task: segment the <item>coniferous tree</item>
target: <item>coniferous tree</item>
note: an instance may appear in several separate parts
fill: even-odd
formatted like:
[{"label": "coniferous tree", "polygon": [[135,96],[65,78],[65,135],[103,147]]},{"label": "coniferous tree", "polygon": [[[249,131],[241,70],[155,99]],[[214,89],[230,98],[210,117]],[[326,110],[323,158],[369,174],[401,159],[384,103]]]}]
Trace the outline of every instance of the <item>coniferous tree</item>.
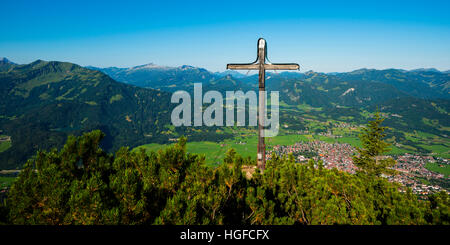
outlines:
[{"label": "coniferous tree", "polygon": [[379,177],[383,174],[387,174],[390,175],[395,174],[395,171],[390,168],[397,163],[392,158],[382,155],[390,151],[389,146],[390,144],[383,140],[386,135],[384,131],[388,128],[380,125],[385,120],[381,116],[379,112],[377,111],[374,116],[373,120],[369,121],[369,122],[366,128],[363,128],[363,132],[359,136],[361,143],[363,147],[361,148],[357,147],[357,151],[359,155],[354,156],[353,159],[354,164],[359,168],[359,171],[371,176],[375,176]]}]

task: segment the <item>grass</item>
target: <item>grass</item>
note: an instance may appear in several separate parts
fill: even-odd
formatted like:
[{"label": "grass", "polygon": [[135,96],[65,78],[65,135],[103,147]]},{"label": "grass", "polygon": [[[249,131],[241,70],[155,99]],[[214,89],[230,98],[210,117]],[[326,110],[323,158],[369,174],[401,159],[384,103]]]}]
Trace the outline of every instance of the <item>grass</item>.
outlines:
[{"label": "grass", "polygon": [[[434,156],[437,156],[445,158],[450,158],[450,142],[447,138],[441,137],[437,135],[426,133],[419,131],[415,131],[412,133],[405,133],[405,138],[415,144],[412,146],[423,148],[432,152]],[[405,144],[405,148],[407,147]]]},{"label": "grass", "polygon": [[136,151],[140,149],[141,148],[145,149],[147,151],[152,151],[157,152],[159,150],[164,148],[168,146],[168,145],[159,144],[155,143],[150,143],[152,144],[147,144],[139,146],[133,149],[133,151]]},{"label": "grass", "polygon": [[10,187],[15,179],[15,177],[8,177],[0,176],[0,189],[6,187]]},{"label": "grass", "polygon": [[351,145],[355,147],[362,147],[361,143],[358,137],[344,137],[340,138],[337,138],[337,141],[340,143],[346,143]]},{"label": "grass", "polygon": [[306,135],[296,135],[293,134],[289,135],[284,135],[278,136],[271,138],[266,138],[266,145],[270,147],[274,146],[275,145],[291,145],[301,141],[308,141],[312,138],[310,136]]},{"label": "grass", "polygon": [[11,147],[11,141],[2,141],[4,142],[0,142],[0,153],[5,151],[6,150]]},{"label": "grass", "polygon": [[[257,136],[252,136],[244,137],[238,136],[231,139],[225,140],[221,142],[211,142],[207,141],[195,142],[187,142],[187,152],[205,156],[207,165],[215,165],[220,164],[223,160],[227,151],[232,148],[239,154],[244,157],[248,157],[255,158],[257,145]],[[266,144],[269,149],[275,145],[286,145],[293,144],[300,141],[306,141],[312,139],[304,135],[285,135],[281,136],[277,136],[272,138],[266,138]],[[140,146],[134,149],[134,151],[140,148],[144,148],[147,151],[158,151],[159,149],[163,149],[169,145],[166,145],[153,143]]]},{"label": "grass", "polygon": [[110,99],[109,103],[111,104],[116,101],[120,101],[123,97],[121,94],[117,94],[113,96],[110,98]]},{"label": "grass", "polygon": [[416,151],[410,148],[412,147],[406,145],[402,146],[402,148],[392,145],[389,146],[389,147],[391,150],[386,154],[399,155],[407,153],[413,153]]},{"label": "grass", "polygon": [[[252,136],[247,138],[241,137],[236,137],[230,140],[226,140],[222,142],[216,143],[218,142],[203,141],[199,142],[187,142],[187,152],[201,155],[205,156],[205,160],[207,165],[213,166],[221,163],[223,160],[227,151],[232,148],[243,157],[252,157],[256,155],[257,136]],[[169,146],[169,144],[166,145],[162,144],[151,143],[153,144],[147,144],[138,147],[132,150],[135,151],[141,148],[145,149],[147,152],[152,151],[157,151],[165,148]]]},{"label": "grass", "polygon": [[[251,136],[235,136],[234,138],[219,142],[202,141],[200,142],[187,142],[187,151],[190,153],[205,155],[206,164],[213,166],[221,163],[223,160],[227,151],[232,148],[236,150],[237,153],[244,157],[250,157],[255,160],[257,144],[257,138],[256,134]],[[338,138],[332,138],[327,136],[307,134],[304,135],[292,134],[280,135],[270,138],[266,138],[266,143],[267,149],[271,149],[275,145],[292,145],[298,142],[304,142],[316,140],[324,141],[330,143],[347,143],[354,147],[362,147],[360,140],[357,136],[346,136]],[[406,145],[399,147],[392,145],[390,145],[391,151],[387,153],[396,155],[415,152],[414,148]],[[423,147],[431,150],[441,155],[449,151],[448,147],[441,145],[420,145]],[[143,148],[149,151],[155,151],[155,152],[168,146],[166,145],[153,143],[140,146],[134,149]]]},{"label": "grass", "polygon": [[425,168],[426,168],[431,171],[443,174],[446,178],[450,176],[450,165],[446,164],[442,165],[443,164],[433,163],[426,163]]},{"label": "grass", "polygon": [[[211,142],[207,141],[195,142],[187,142],[187,152],[206,156],[205,157],[206,163],[213,166],[221,163],[223,160],[227,151],[232,148],[239,154],[245,158],[250,157],[255,160],[257,144],[257,136],[252,136],[244,137],[238,136],[231,139],[225,140],[221,142]],[[266,138],[266,145],[269,150],[271,148],[275,145],[291,145],[300,142],[316,140],[324,140],[328,142],[335,142],[335,140],[324,136],[300,135],[282,135],[270,138]],[[140,148],[143,148],[147,151],[158,151],[159,149],[163,149],[169,145],[152,143],[140,146],[132,150],[135,151]],[[352,141],[350,139],[345,139],[342,141]]]},{"label": "grass", "polygon": [[446,145],[438,144],[440,145],[434,144],[427,145],[423,144],[418,145],[420,146],[435,153],[435,155],[445,158],[450,158],[450,147]]}]

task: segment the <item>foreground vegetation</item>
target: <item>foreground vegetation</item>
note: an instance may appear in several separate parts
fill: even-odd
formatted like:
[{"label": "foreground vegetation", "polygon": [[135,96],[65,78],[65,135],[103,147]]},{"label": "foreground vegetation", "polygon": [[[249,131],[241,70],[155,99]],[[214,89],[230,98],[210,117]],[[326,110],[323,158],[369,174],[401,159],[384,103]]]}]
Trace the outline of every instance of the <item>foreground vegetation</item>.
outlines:
[{"label": "foreground vegetation", "polygon": [[1,222],[8,224],[228,224],[403,224],[449,224],[450,197],[444,192],[429,196],[429,200],[420,200],[407,189],[378,176],[391,172],[386,168],[394,163],[390,160],[379,160],[376,155],[385,151],[387,146],[382,140],[384,130],[375,119],[361,138],[363,147],[359,149],[360,155],[355,159],[361,171],[354,175],[324,168],[321,162],[310,161],[307,165],[295,163],[293,157],[281,158],[274,155],[263,174],[257,170],[250,179],[245,177],[241,166],[254,164],[250,158],[243,158],[232,149],[228,151],[221,165],[215,168],[206,167],[204,156],[186,153],[186,138],[181,137],[178,143],[161,150],[147,154],[144,149],[131,153],[128,148],[121,148],[114,155],[106,153],[99,146],[104,134],[97,130],[78,137],[70,136],[61,151],[38,152],[35,157],[28,161],[9,191],[8,197],[0,208]]}]

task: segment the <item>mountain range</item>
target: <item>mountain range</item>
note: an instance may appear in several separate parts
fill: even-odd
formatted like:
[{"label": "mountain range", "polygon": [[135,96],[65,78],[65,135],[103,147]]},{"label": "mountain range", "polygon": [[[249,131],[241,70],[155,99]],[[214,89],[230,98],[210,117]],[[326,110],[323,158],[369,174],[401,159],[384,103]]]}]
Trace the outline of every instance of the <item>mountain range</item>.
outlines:
[{"label": "mountain range", "polygon": [[[266,80],[269,87],[271,78],[294,79],[314,79],[314,81],[338,80],[345,82],[365,82],[365,84],[376,83],[391,85],[401,92],[414,97],[429,99],[435,99],[439,98],[450,99],[450,74],[433,68],[425,69],[417,69],[409,71],[398,69],[388,69],[384,70],[368,69],[364,68],[350,72],[334,73],[322,73],[311,71],[305,73],[291,72],[274,73],[268,72]],[[236,71],[210,72],[205,69],[185,65],[178,67],[174,67],[158,66],[151,63],[150,64],[128,68],[121,68],[113,67],[105,68],[87,67],[89,68],[101,71],[118,81],[142,87],[149,88],[158,89],[170,92],[180,89],[189,90],[194,82],[204,83],[208,83],[223,77],[232,77],[233,80],[241,80],[248,83],[244,86],[257,87],[257,74],[248,76]]]},{"label": "mountain range", "polygon": [[[170,113],[175,105],[170,103],[171,93],[177,90],[193,91],[193,83],[203,83],[203,91],[216,90],[222,92],[240,90],[257,90],[258,75],[247,76],[241,73],[233,71],[214,73],[205,69],[186,65],[178,67],[169,67],[149,64],[128,68],[111,67],[107,68],[85,67],[70,63],[38,60],[29,64],[18,65],[4,58],[0,62],[0,94],[3,99],[0,103],[0,126],[1,134],[11,136],[12,146],[0,154],[0,169],[20,168],[23,163],[38,150],[46,150],[61,147],[69,134],[77,135],[93,129],[100,129],[108,135],[103,142],[103,149],[115,150],[122,146],[133,147],[148,143],[165,143],[182,135],[188,136],[190,140],[219,140],[233,136],[222,131],[218,134],[217,127],[173,127],[170,122]],[[380,110],[388,115],[386,122],[388,126],[404,130],[420,130],[445,137],[449,136],[450,88],[450,74],[431,69],[421,69],[409,71],[397,69],[378,70],[370,69],[362,69],[351,72],[327,74],[310,71],[303,73],[294,72],[268,73],[266,79],[267,89],[280,91],[280,100],[287,106],[282,108],[282,112],[289,106],[307,105],[317,109],[293,113],[281,113],[279,122],[288,121],[302,129],[301,118],[307,113],[319,120],[332,119],[362,123],[368,120],[364,113]],[[404,136],[396,135],[399,139]]]},{"label": "mountain range", "polygon": [[[266,80],[266,90],[280,91],[280,100],[289,105],[307,105],[322,109],[319,111],[308,111],[318,117],[325,114],[335,119],[344,115],[351,116],[353,121],[363,123],[367,118],[362,115],[364,111],[374,111],[378,109],[400,117],[388,117],[385,122],[390,126],[406,130],[421,130],[440,135],[449,135],[443,128],[450,126],[449,116],[450,108],[449,102],[450,96],[450,74],[433,69],[418,69],[409,71],[398,69],[377,70],[364,68],[355,71],[329,74],[311,71],[303,73],[295,72],[267,73]],[[104,72],[116,80],[141,87],[150,88],[171,92],[181,89],[192,92],[193,82],[202,82],[204,90],[214,89],[221,92],[239,90],[257,90],[258,74],[248,76],[232,71],[225,73],[213,73],[204,69],[190,66],[172,67],[157,67],[153,65],[127,68],[94,68]],[[430,125],[427,120],[437,121],[436,125]]]},{"label": "mountain range", "polygon": [[138,87],[118,82],[101,72],[85,68],[73,63],[38,60],[29,64],[19,65],[4,60],[0,65],[0,96],[4,99],[0,100],[0,129],[3,135],[11,136],[12,146],[5,151],[0,153],[0,169],[19,167],[37,150],[61,147],[70,133],[76,135],[95,129],[101,129],[107,136],[103,143],[102,147],[108,150],[116,150],[123,145],[133,147],[143,144],[153,142],[167,142],[171,136],[163,132],[171,130],[172,133],[186,135],[190,137],[200,139],[206,135],[206,131],[200,135],[189,128],[174,128],[170,126],[170,114],[174,105],[170,103],[171,94],[167,92]]}]

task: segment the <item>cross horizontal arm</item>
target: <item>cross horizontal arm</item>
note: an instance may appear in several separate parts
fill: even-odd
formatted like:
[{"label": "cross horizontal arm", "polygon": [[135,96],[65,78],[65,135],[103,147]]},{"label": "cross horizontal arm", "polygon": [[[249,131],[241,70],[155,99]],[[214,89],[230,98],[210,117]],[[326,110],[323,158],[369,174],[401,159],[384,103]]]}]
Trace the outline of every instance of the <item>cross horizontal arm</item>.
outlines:
[{"label": "cross horizontal arm", "polygon": [[267,70],[299,70],[299,65],[294,63],[287,63],[285,64],[264,64],[264,68]]},{"label": "cross horizontal arm", "polygon": [[[286,64],[264,64],[264,69],[267,70],[299,70],[299,65],[294,63],[288,63]],[[260,69],[260,65],[258,64],[227,64],[227,69],[236,70],[258,70]]]},{"label": "cross horizontal arm", "polygon": [[259,70],[259,64],[227,64],[227,69],[236,70]]}]

